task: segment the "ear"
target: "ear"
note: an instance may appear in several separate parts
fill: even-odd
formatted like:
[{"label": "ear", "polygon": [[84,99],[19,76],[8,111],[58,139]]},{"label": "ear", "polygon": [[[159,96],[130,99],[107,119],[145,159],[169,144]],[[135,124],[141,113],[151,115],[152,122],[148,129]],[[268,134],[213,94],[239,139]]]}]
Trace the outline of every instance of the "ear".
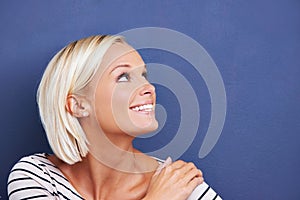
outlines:
[{"label": "ear", "polygon": [[75,95],[68,95],[66,104],[66,108],[67,112],[68,112],[73,116],[79,118],[84,117],[88,117],[90,112],[90,105],[87,100],[83,97],[82,97]]}]

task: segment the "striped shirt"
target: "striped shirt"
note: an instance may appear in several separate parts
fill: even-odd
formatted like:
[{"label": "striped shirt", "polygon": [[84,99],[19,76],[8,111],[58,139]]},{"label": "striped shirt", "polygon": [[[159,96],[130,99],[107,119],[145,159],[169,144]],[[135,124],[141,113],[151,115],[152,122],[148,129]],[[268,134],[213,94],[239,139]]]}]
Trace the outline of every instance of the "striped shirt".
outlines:
[{"label": "striped shirt", "polygon": [[[8,195],[10,200],[27,200],[31,199],[46,200],[82,200],[84,199],[76,190],[57,167],[47,158],[47,154],[36,154],[29,156],[25,157],[15,164],[10,173],[8,180],[8,187],[7,185]],[[196,188],[188,199],[189,200],[221,200],[221,198],[217,195],[213,189],[209,187],[205,182]]]}]

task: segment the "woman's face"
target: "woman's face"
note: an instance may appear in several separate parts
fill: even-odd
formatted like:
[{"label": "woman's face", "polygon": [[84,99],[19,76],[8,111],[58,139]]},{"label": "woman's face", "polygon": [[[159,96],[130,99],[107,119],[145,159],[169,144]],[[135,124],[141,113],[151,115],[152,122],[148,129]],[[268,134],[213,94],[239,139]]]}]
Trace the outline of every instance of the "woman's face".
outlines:
[{"label": "woman's face", "polygon": [[117,43],[111,46],[105,55],[101,64],[100,68],[102,72],[98,77],[97,88],[96,86],[94,105],[95,112],[99,125],[104,132],[108,134],[123,133],[134,136],[153,131],[159,126],[155,118],[155,114],[154,110],[156,99],[155,88],[147,80],[147,73],[145,64],[138,52],[127,44]]}]

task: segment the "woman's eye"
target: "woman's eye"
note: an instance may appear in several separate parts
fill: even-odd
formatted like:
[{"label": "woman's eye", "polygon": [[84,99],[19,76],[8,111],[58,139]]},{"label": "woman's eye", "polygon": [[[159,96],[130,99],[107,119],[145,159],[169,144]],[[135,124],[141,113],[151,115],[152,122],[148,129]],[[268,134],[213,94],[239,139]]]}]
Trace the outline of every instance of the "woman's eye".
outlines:
[{"label": "woman's eye", "polygon": [[125,82],[129,81],[130,78],[128,73],[122,73],[122,74],[118,76],[117,81],[120,82]]}]

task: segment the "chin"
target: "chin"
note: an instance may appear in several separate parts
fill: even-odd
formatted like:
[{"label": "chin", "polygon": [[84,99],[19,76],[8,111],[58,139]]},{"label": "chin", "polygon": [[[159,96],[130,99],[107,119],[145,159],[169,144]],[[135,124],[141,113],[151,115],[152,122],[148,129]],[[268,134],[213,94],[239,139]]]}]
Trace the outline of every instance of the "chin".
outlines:
[{"label": "chin", "polygon": [[157,130],[158,126],[158,123],[155,119],[151,124],[140,128],[141,132],[140,135],[149,133],[154,131]]},{"label": "chin", "polygon": [[126,130],[127,133],[133,136],[137,136],[149,133],[154,131],[157,130],[158,126],[158,123],[156,119],[153,119],[150,123],[149,121],[145,123],[145,122],[146,121],[139,123],[132,121],[132,127],[127,127]]}]

